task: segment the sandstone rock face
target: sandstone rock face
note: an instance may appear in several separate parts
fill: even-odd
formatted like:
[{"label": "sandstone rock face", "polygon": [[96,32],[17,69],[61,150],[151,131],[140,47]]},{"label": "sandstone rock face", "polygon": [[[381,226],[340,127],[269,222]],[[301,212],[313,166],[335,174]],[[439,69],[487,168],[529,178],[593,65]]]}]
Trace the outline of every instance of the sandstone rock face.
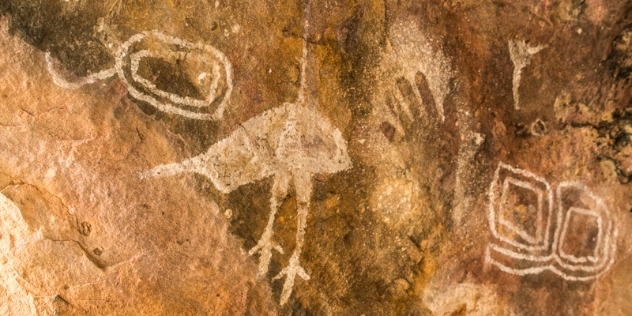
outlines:
[{"label": "sandstone rock face", "polygon": [[0,6],[0,315],[627,315],[631,309],[632,246],[628,240],[632,225],[632,108],[630,101],[632,62],[632,5],[599,0],[522,1],[188,1],[7,1]]}]

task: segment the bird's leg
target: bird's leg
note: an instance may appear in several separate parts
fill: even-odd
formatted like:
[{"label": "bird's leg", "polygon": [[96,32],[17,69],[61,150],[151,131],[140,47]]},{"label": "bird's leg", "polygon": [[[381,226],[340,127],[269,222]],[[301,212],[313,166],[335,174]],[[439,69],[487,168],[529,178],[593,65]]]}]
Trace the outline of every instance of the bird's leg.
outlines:
[{"label": "bird's leg", "polygon": [[311,174],[307,173],[307,174],[294,175],[294,184],[296,189],[298,206],[297,213],[298,220],[296,238],[296,244],[295,249],[289,261],[288,266],[283,269],[278,275],[274,277],[275,280],[280,278],[286,276],[281,296],[280,303],[282,305],[286,303],[292,292],[294,281],[297,274],[305,280],[309,280],[310,276],[306,272],[302,266],[301,268],[299,261],[304,239],[307,217],[309,209],[309,204],[311,199],[312,189]]},{"label": "bird's leg", "polygon": [[256,246],[249,250],[249,254],[253,255],[260,252],[259,267],[257,278],[263,277],[268,271],[269,264],[272,256],[272,249],[275,249],[281,253],[283,253],[283,249],[278,244],[272,240],[273,228],[273,224],[275,220],[275,216],[280,203],[287,194],[290,179],[289,175],[283,174],[276,174],[273,181],[272,192],[270,203],[271,210],[267,225],[261,237]]}]

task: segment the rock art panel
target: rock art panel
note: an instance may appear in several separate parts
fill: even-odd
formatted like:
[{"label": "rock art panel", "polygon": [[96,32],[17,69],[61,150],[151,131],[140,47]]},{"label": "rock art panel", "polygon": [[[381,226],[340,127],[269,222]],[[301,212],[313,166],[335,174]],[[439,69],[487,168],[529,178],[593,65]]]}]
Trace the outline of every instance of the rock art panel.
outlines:
[{"label": "rock art panel", "polygon": [[0,279],[0,314],[40,315],[627,315],[632,306],[629,300],[632,248],[627,236],[632,228],[632,121],[630,73],[632,6],[627,2],[589,1],[328,1],[124,1],[5,1],[0,3]]},{"label": "rock art panel", "polygon": [[[258,298],[256,293],[267,288],[266,282],[255,283],[257,267],[239,247],[227,229],[226,219],[219,214],[216,202],[193,192],[188,181],[168,180],[153,183],[139,179],[138,174],[147,168],[155,157],[176,157],[175,141],[161,131],[133,104],[123,100],[127,89],[118,79],[92,84],[73,91],[55,85],[47,70],[45,52],[39,52],[8,33],[7,20],[4,16],[0,21],[0,67],[4,70],[0,75],[0,95],[12,95],[0,101],[0,183],[1,199],[0,224],[2,243],[0,266],[3,271],[0,305],[7,315],[117,315],[194,313],[227,315],[244,314],[249,309],[271,316],[277,305],[267,293]],[[177,211],[172,210],[173,203],[181,203]]]}]

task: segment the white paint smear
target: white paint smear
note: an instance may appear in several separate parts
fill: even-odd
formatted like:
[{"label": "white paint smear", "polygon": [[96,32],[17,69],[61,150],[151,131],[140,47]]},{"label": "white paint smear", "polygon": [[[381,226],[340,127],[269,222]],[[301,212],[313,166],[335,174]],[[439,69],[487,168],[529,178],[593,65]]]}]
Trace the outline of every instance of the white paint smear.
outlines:
[{"label": "white paint smear", "polygon": [[523,40],[509,40],[508,45],[511,59],[514,65],[512,84],[513,97],[514,101],[514,107],[517,111],[520,108],[519,103],[519,89],[522,69],[529,65],[531,61],[531,56],[537,53],[547,46],[540,45],[536,46],[532,46],[528,44]]},{"label": "white paint smear", "polygon": [[[452,72],[448,59],[440,48],[433,46],[431,40],[422,32],[414,21],[400,21],[393,24],[389,30],[389,38],[393,48],[394,54],[390,57],[400,68],[400,75],[409,81],[418,100],[423,104],[423,101],[417,88],[415,76],[419,72],[423,73],[426,78],[434,100],[437,111],[442,121],[445,119],[444,114],[443,102],[449,91],[449,84]],[[403,99],[395,90],[395,96],[401,104]]]},{"label": "white paint smear", "polygon": [[423,298],[424,304],[437,316],[445,316],[456,315],[459,310],[466,313],[463,315],[476,316],[505,315],[510,315],[501,304],[495,292],[487,286],[478,284],[466,283],[448,285],[446,286],[442,284],[440,287],[432,286],[428,288],[424,291]]}]

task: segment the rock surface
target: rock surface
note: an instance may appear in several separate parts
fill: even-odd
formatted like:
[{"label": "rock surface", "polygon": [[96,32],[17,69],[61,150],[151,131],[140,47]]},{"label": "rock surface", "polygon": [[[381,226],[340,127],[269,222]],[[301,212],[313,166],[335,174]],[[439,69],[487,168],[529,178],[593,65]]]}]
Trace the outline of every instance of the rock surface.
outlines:
[{"label": "rock surface", "polygon": [[632,4],[600,0],[521,1],[230,1],[7,1],[0,4],[0,315],[626,315],[631,308],[632,257],[628,235],[632,227],[632,107],[630,98],[632,65]]}]

